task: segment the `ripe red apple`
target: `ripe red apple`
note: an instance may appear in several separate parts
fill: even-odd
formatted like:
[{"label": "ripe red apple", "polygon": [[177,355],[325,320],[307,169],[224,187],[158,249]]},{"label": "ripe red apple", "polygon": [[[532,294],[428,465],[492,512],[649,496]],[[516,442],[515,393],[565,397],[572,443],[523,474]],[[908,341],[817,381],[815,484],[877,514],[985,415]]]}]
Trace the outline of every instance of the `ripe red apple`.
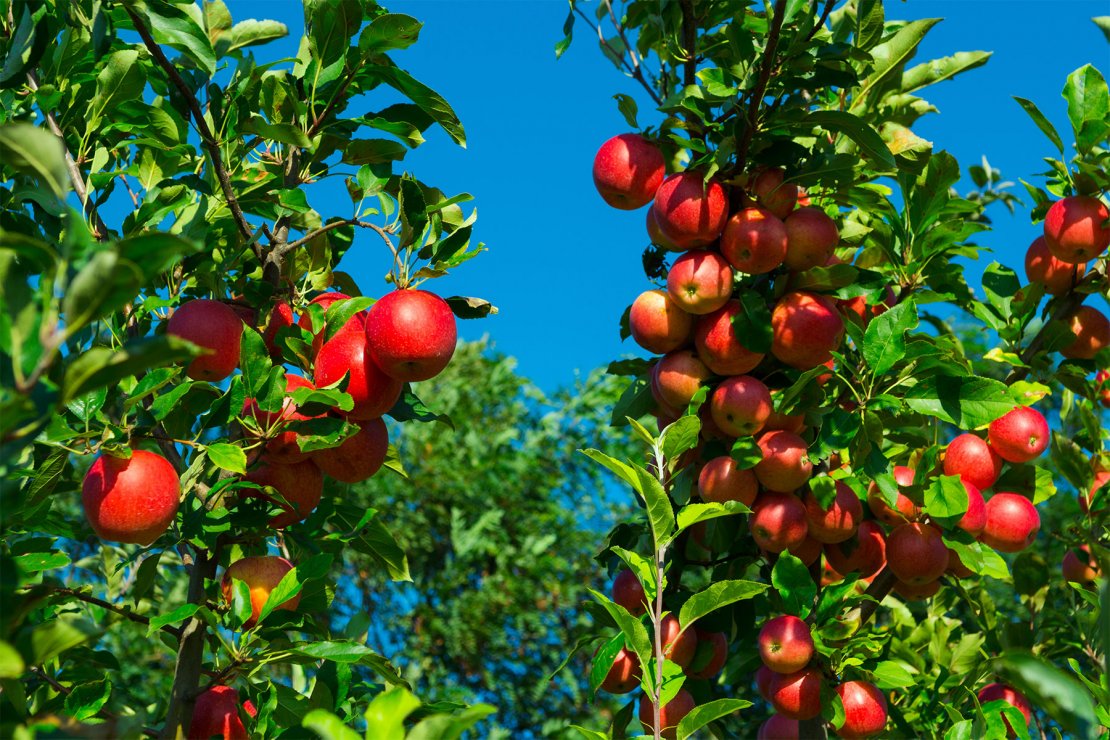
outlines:
[{"label": "ripe red apple", "polygon": [[615,208],[626,210],[638,209],[651,201],[663,180],[665,172],[665,165],[662,153],[656,145],[640,135],[628,133],[612,137],[601,146],[595,157],[593,165],[593,178],[595,186],[606,203]]},{"label": "ripe red apple", "polygon": [[809,480],[812,473],[812,465],[805,440],[796,434],[786,431],[773,431],[762,434],[757,441],[763,456],[762,460],[755,466],[754,471],[761,484],[772,491],[789,492],[801,487]]},{"label": "ripe red apple", "polygon": [[821,555],[823,551],[822,543],[815,539],[811,536],[807,535],[803,542],[795,546],[789,547],[788,551],[808,567],[814,564]]},{"label": "ripe red apple", "polygon": [[640,685],[641,669],[638,657],[634,653],[623,646],[615,657],[612,666],[600,686],[601,689],[614,694],[627,694]]},{"label": "ripe red apple", "polygon": [[784,182],[786,173],[780,168],[767,168],[760,171],[754,176],[750,188],[751,193],[763,207],[780,219],[786,218],[794,209],[798,203],[799,189],[795,183]]},{"label": "ripe red apple", "polygon": [[693,658],[686,672],[690,678],[699,679],[711,679],[721,671],[728,657],[728,640],[724,632],[710,632],[695,628],[697,647]]},{"label": "ripe red apple", "polygon": [[761,429],[772,409],[772,403],[769,391],[761,381],[750,376],[743,375],[730,377],[721,382],[710,397],[710,408],[712,417],[717,426],[727,434],[736,437],[753,435]]},{"label": "ripe red apple", "polygon": [[1023,550],[1032,544],[1039,530],[1040,523],[1039,514],[1030,500],[1024,496],[1015,493],[1001,492],[993,495],[986,503],[986,524],[980,538],[983,543],[1001,552],[1013,553]]},{"label": "ripe red apple", "polygon": [[728,216],[728,197],[723,187],[715,180],[705,183],[701,173],[687,171],[667,177],[658,188],[653,203],[657,224],[662,234],[677,246],[686,249],[707,246],[720,236]]},{"label": "ripe red apple", "polygon": [[[896,526],[908,521],[915,521],[920,518],[921,510],[910,498],[899,490],[894,508],[889,505],[878,486],[873,482],[869,485],[868,494],[868,505],[874,515],[881,521],[891,526]],[[895,466],[892,472],[899,489],[907,488],[913,484],[915,476],[915,470],[905,466]]]},{"label": "ripe red apple", "polygon": [[853,740],[875,736],[884,730],[887,720],[887,703],[884,695],[874,684],[864,681],[849,681],[839,685],[836,690],[841,699],[844,711],[844,721],[837,729],[838,736],[847,740]]},{"label": "ripe red apple", "polygon": [[866,520],[860,524],[855,537],[844,542],[825,546],[825,554],[831,569],[840,574],[858,572],[864,577],[873,576],[886,565],[886,539],[881,525],[871,520]]},{"label": "ripe red apple", "polygon": [[[313,331],[310,313],[307,309],[298,319],[297,325],[313,335],[312,349],[314,354],[318,353],[326,333],[326,322],[321,324],[317,331]],[[319,294],[309,302],[309,306],[316,305],[320,307],[325,318],[328,308],[337,301],[350,299],[350,296],[339,292],[331,291]]]},{"label": "ripe red apple", "polygon": [[1056,258],[1067,263],[1087,262],[1099,256],[1110,244],[1110,226],[1105,225],[1110,215],[1106,205],[1096,198],[1087,196],[1074,196],[1064,198],[1054,203],[1047,212],[1044,224],[1044,236],[1049,249]]},{"label": "ripe red apple", "polygon": [[[999,683],[991,683],[979,691],[978,698],[980,703],[984,704],[994,701],[1003,701],[1018,709],[1022,714],[1027,724],[1032,721],[1032,705],[1024,695],[1009,686]],[[1004,720],[1008,731],[1011,736],[1017,736],[1008,719]]]},{"label": "ripe red apple", "polygon": [[789,718],[804,721],[819,716],[821,709],[821,672],[815,668],[809,668],[787,674],[777,673],[773,676],[769,689],[771,696],[771,704],[777,712]]},{"label": "ripe red apple", "polygon": [[789,214],[784,221],[787,234],[787,251],[784,263],[791,271],[800,271],[821,265],[825,265],[839,241],[839,233],[835,222],[821,209],[812,206],[800,208]]},{"label": "ripe red apple", "polygon": [[749,507],[753,505],[759,492],[757,480],[753,471],[749,469],[741,469],[731,456],[725,455],[714,458],[705,464],[699,474],[697,486],[700,498],[707,503],[723,503],[727,501],[738,501]]},{"label": "ripe red apple", "polygon": [[829,544],[842,542],[850,538],[856,532],[863,517],[862,505],[857,495],[847,484],[837,480],[835,497],[827,509],[821,506],[812,492],[807,490],[804,500],[809,535],[820,543]]},{"label": "ripe red apple", "polygon": [[1097,561],[1090,555],[1090,549],[1088,545],[1082,545],[1079,549],[1069,549],[1062,560],[1062,570],[1065,580],[1082,584],[1091,584],[1100,576],[1100,570]]},{"label": "ripe red apple", "polygon": [[759,494],[753,507],[753,512],[749,517],[749,527],[754,540],[759,547],[768,552],[777,553],[800,546],[805,540],[808,532],[805,508],[799,499],[791,493],[782,493],[766,490]]},{"label": "ripe red apple", "polygon": [[674,614],[667,614],[660,623],[661,637],[664,657],[684,668],[689,666],[695,654],[697,646],[697,636],[693,629],[683,631],[678,619]]},{"label": "ripe red apple", "polygon": [[907,523],[898,526],[890,534],[886,542],[886,554],[888,565],[895,576],[900,580],[912,586],[925,584],[937,580],[944,572],[948,565],[948,548],[944,543],[940,531],[932,525],[919,523]]},{"label": "ripe red apple", "polygon": [[1067,292],[1082,278],[1086,271],[1086,266],[1083,262],[1077,265],[1068,263],[1054,257],[1049,249],[1044,237],[1037,237],[1030,245],[1025,258],[1025,273],[1030,283],[1041,283],[1049,295],[1061,295]]},{"label": "ripe red apple", "polygon": [[276,336],[279,330],[292,326],[294,322],[292,308],[288,302],[282,300],[276,302],[272,308],[262,336],[270,355],[273,360],[280,360],[282,356],[281,348],[276,345]]},{"label": "ripe red apple", "polygon": [[733,318],[744,310],[738,300],[730,300],[722,307],[716,311],[698,319],[694,331],[695,344],[698,355],[708,368],[718,375],[744,375],[755,369],[763,359],[764,355],[750,350],[741,341],[733,327]]},{"label": "ripe red apple", "polygon": [[354,484],[369,479],[381,468],[388,454],[388,433],[384,421],[379,418],[364,422],[359,431],[336,447],[316,450],[311,453],[311,459],[323,473],[338,481]]},{"label": "ripe red apple", "polygon": [[690,314],[680,308],[664,290],[652,290],[641,293],[633,303],[629,313],[629,327],[633,341],[651,353],[662,354],[678,349],[687,343],[693,330],[694,320]]},{"label": "ripe red apple", "polygon": [[84,477],[82,485],[82,503],[87,520],[98,537],[105,540],[146,546],[152,543],[167,530],[173,521],[179,506],[180,486],[178,475],[172,464],[161,456],[151,452],[136,449],[131,451],[131,458],[116,457],[106,453],[99,456],[93,463]]},{"label": "ripe red apple", "polygon": [[204,349],[206,353],[193,359],[186,367],[186,375],[193,380],[218,381],[229,376],[238,365],[240,356],[240,341],[244,325],[238,315],[227,305],[218,301],[206,299],[194,299],[180,305],[168,321],[166,330],[167,334],[182,338]]},{"label": "ripe red apple", "polygon": [[646,612],[645,593],[643,587],[635,573],[628,569],[620,571],[614,579],[612,586],[612,595],[613,601],[623,607],[634,616],[638,616]]},{"label": "ripe red apple", "polygon": [[1102,349],[1110,345],[1110,320],[1093,306],[1081,305],[1063,319],[1072,333],[1076,335],[1076,339],[1066,346],[1059,350],[1064,357],[1071,359],[1092,359]]},{"label": "ripe red apple", "polygon": [[755,680],[757,691],[761,697],[770,702],[770,682],[776,673],[764,664],[761,664],[756,671],[755,676]]},{"label": "ripe red apple", "polygon": [[[678,724],[695,708],[696,704],[691,694],[686,689],[680,689],[676,696],[660,708],[661,737],[671,739],[675,738]],[[653,735],[655,705],[651,698],[645,693],[641,697],[639,704],[638,716],[645,732]]]},{"label": "ripe red apple", "polygon": [[285,377],[286,387],[286,397],[280,412],[267,412],[260,409],[254,399],[248,398],[243,401],[242,417],[253,416],[265,435],[269,437],[265,447],[265,455],[268,462],[282,464],[290,464],[306,460],[309,456],[300,450],[295,431],[287,429],[279,431],[279,427],[291,421],[300,421],[312,418],[300,412],[292,401],[292,392],[299,388],[313,388],[313,384],[302,376],[286,373]]},{"label": "ripe red apple", "polygon": [[949,557],[949,564],[946,572],[960,579],[971,577],[975,572],[966,566],[960,558],[957,552],[951,548],[948,549]]},{"label": "ripe red apple", "polygon": [[391,409],[399,398],[402,390],[402,383],[385,373],[369,355],[365,314],[357,314],[329,340],[322,345],[315,359],[315,380],[318,387],[328,386],[341,380],[347,374],[346,392],[353,398],[353,409],[345,414],[351,419],[362,421],[378,418]]},{"label": "ripe red apple", "polygon": [[368,310],[365,321],[368,351],[373,360],[387,375],[400,381],[423,381],[436,376],[447,366],[455,350],[457,339],[456,319],[448,303],[437,295],[423,290],[407,289],[394,291],[383,296]]},{"label": "ripe red apple", "polygon": [[[214,735],[224,740],[249,740],[250,736],[239,715],[239,700],[238,693],[234,688],[224,685],[217,685],[203,692],[196,698],[187,736],[188,740],[208,740]],[[243,710],[251,717],[256,717],[257,711],[249,700],[242,703]]]},{"label": "ripe red apple", "polygon": [[761,274],[769,272],[783,263],[787,249],[787,233],[783,222],[767,209],[755,207],[741,209],[729,218],[722,233],[720,248],[723,255],[736,270],[749,274]]},{"label": "ripe red apple", "polygon": [[[776,431],[787,431],[796,434],[800,434],[805,428],[805,417],[804,413],[792,414],[783,414],[773,409],[763,427],[763,432]],[[771,394],[773,400],[780,391],[772,389]]]},{"label": "ripe red apple", "polygon": [[241,495],[250,498],[256,497],[276,501],[286,512],[270,518],[269,525],[274,528],[280,529],[307,518],[319,503],[323,488],[323,475],[312,461],[304,461],[288,465],[267,464],[248,474],[244,480],[264,486],[272,487],[284,498],[288,505],[278,502],[258,489],[245,488],[241,489]]},{"label": "ripe red apple", "polygon": [[1050,436],[1047,422],[1041,413],[1030,407],[1019,406],[1001,417],[991,422],[988,428],[990,446],[1002,459],[1012,463],[1024,463],[1037,457],[1048,447]]},{"label": "ripe red apple", "polygon": [[997,480],[1001,472],[1003,461],[987,442],[974,434],[966,433],[958,436],[950,442],[944,454],[943,467],[944,475],[959,475],[961,480],[974,486],[980,490],[990,488]]},{"label": "ripe red apple", "polygon": [[776,673],[785,674],[796,672],[807,666],[814,654],[815,647],[809,625],[798,617],[790,615],[783,615],[767,621],[761,629],[758,638],[758,646],[761,658],[765,666]]},{"label": "ripe red apple", "polygon": [[1095,378],[1096,396],[1104,407],[1110,408],[1110,370],[1103,369],[1097,372]]},{"label": "ripe red apple", "polygon": [[650,242],[667,251],[674,252],[681,252],[686,250],[677,245],[664,235],[659,228],[658,222],[653,207],[647,209],[647,213],[646,226]]},{"label": "ripe red apple", "polygon": [[1110,471],[1096,471],[1093,483],[1090,489],[1085,493],[1080,493],[1078,497],[1078,501],[1080,508],[1084,514],[1089,513],[1090,506],[1099,490],[1110,480]]},{"label": "ripe red apple", "polygon": [[[242,558],[232,563],[225,571],[221,582],[222,592],[225,600],[230,603],[233,597],[233,579],[245,582],[249,588],[252,614],[249,620],[243,624],[248,629],[256,624],[271,592],[275,589],[282,579],[294,567],[287,559],[277,556],[259,556]],[[295,611],[300,599],[300,593],[275,608],[282,610]]]},{"label": "ripe red apple", "polygon": [[968,498],[968,509],[956,525],[973,536],[977,536],[981,534],[986,524],[986,507],[984,498],[979,489],[966,481],[962,481]]},{"label": "ripe red apple", "polygon": [[756,740],[801,740],[800,728],[798,721],[779,714],[772,714],[760,727],[757,734]]},{"label": "ripe red apple", "polygon": [[733,285],[733,272],[727,261],[718,253],[705,250],[696,250],[682,255],[675,262],[667,274],[667,291],[673,302],[683,310],[693,315],[702,315],[714,312],[723,306],[731,297]]},{"label": "ripe red apple", "polygon": [[839,348],[844,332],[843,319],[832,301],[824,296],[808,292],[800,291],[785,294],[776,305],[772,315],[772,354],[786,364],[801,370],[807,370],[828,362],[831,358],[831,351]]},{"label": "ripe red apple", "polygon": [[655,375],[660,399],[668,406],[677,411],[685,409],[698,389],[710,376],[710,372],[694,351],[682,349],[667,354],[656,364]]}]

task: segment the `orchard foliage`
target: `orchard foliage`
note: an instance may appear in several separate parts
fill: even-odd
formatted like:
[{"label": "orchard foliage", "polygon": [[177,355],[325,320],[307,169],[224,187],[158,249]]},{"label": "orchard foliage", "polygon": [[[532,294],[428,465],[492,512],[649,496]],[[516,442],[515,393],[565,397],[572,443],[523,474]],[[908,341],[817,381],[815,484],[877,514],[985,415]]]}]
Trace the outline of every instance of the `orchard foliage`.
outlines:
[{"label": "orchard foliage", "polygon": [[[919,63],[915,51],[937,20],[889,21],[881,1],[798,3],[672,2],[572,3],[556,55],[564,53],[583,22],[599,37],[602,53],[644,91],[659,111],[646,125],[631,95],[617,94],[617,105],[633,130],[603,144],[594,163],[594,181],[605,201],[627,211],[649,203],[643,265],[652,288],[632,304],[620,332],[657,357],[616,361],[609,371],[632,379],[612,415],[647,451],[640,461],[584,451],[632,487],[644,505],[640,517],[614,527],[598,560],[616,577],[611,594],[595,593],[596,653],[590,687],[634,695],[605,731],[580,730],[587,737],[624,736],[630,722],[655,736],[684,738],[707,727],[718,736],[845,736],[1001,737],[1059,731],[1085,737],[1110,727],[1110,636],[1096,614],[1110,612],[1110,590],[1096,575],[1110,567],[1103,383],[1110,360],[1110,325],[1106,322],[1110,107],[1105,78],[1089,64],[1070,75],[1065,86],[1070,147],[1031,100],[1017,99],[1056,150],[1046,173],[1022,182],[1033,201],[1028,283],[997,261],[984,268],[981,287],[965,280],[962,260],[986,257],[976,237],[990,227],[986,206],[1019,202],[988,163],[966,170],[978,191],[959,195],[963,172],[953,156],[913,132],[916,121],[935,110],[923,96],[925,89],[987,63],[989,53],[971,50]],[[640,421],[649,413],[658,418],[658,434]],[[798,619],[785,631],[779,614]]]},{"label": "orchard foliage", "polygon": [[[404,476],[404,465],[386,439],[402,424],[451,421],[426,407],[407,383],[442,371],[455,348],[455,319],[487,316],[494,308],[479,298],[434,296],[432,281],[485,250],[472,236],[476,213],[463,212],[468,193],[449,195],[403,169],[403,160],[433,125],[464,146],[465,132],[448,102],[393,61],[419,36],[421,23],[368,0],[305,1],[305,36],[294,59],[256,58],[259,48],[288,32],[274,20],[234,20],[225,2],[9,2],[0,3],[0,203],[0,465],[3,590],[0,635],[1,735],[27,737],[56,727],[117,737],[177,737],[229,724],[258,736],[383,737],[456,735],[493,711],[491,707],[420,703],[394,665],[366,644],[366,623],[335,624],[326,616],[338,586],[334,575],[353,552],[390,579],[409,580],[409,565],[387,519],[365,502],[356,505],[337,481],[361,481],[373,474]],[[367,295],[340,266],[345,254],[367,253],[393,286],[368,286]],[[100,647],[118,640],[147,646],[142,674]],[[344,207],[316,184],[341,177],[351,201]]]}]

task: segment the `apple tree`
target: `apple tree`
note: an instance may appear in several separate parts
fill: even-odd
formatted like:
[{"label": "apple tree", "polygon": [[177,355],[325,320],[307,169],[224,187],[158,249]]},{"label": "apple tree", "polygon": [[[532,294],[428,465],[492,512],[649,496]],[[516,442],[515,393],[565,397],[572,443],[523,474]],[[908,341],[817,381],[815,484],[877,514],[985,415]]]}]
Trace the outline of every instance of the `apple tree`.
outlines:
[{"label": "apple tree", "polygon": [[604,731],[581,728],[583,737],[622,737],[631,723],[653,737],[688,737],[704,728],[726,737],[1025,737],[1060,732],[1087,738],[1110,728],[1110,591],[1100,574],[1110,567],[1105,414],[1110,327],[1106,320],[1110,106],[1105,78],[1089,64],[1068,77],[1065,88],[1070,146],[1032,100],[1016,99],[1047,137],[1048,169],[1025,186],[1032,205],[1025,279],[996,261],[982,269],[981,285],[968,284],[963,261],[985,256],[976,238],[991,227],[987,207],[1020,203],[988,162],[965,170],[977,190],[958,193],[964,172],[952,155],[912,131],[917,120],[935,111],[921,91],[988,62],[989,52],[970,51],[917,63],[915,51],[938,19],[889,21],[882,2],[572,2],[557,56],[587,27],[605,55],[655,107],[647,121],[627,92],[614,96],[631,129],[602,143],[593,164],[594,185],[607,204],[632,212],[629,228],[643,234],[646,288],[621,320],[621,332],[651,356],[617,361],[609,370],[630,380],[612,416],[646,451],[630,460],[584,450],[637,493],[643,509],[609,533],[599,559],[613,578],[609,593],[594,592],[595,631],[579,644],[595,650],[590,688],[632,697]]},{"label": "apple tree", "polygon": [[[334,623],[327,616],[343,561],[354,551],[391,579],[410,578],[405,554],[374,506],[358,505],[344,492],[375,474],[404,476],[404,464],[388,441],[401,425],[441,420],[412,390],[447,367],[456,344],[456,319],[478,319],[494,309],[478,297],[439,297],[431,282],[481,253],[466,193],[447,194],[404,169],[403,160],[433,125],[464,146],[465,132],[448,102],[393,61],[419,37],[421,23],[368,0],[304,1],[305,32],[294,58],[255,57],[261,47],[288,34],[277,21],[231,18],[232,3],[6,0],[0,4],[0,414],[0,601],[0,735],[31,738],[40,730],[113,737],[382,736],[454,737],[493,711],[487,705],[421,704],[386,656],[367,644],[365,622]],[[379,266],[388,283],[362,290],[340,265],[345,255],[358,253]],[[102,645],[123,640],[146,647],[140,665],[124,664]]]}]

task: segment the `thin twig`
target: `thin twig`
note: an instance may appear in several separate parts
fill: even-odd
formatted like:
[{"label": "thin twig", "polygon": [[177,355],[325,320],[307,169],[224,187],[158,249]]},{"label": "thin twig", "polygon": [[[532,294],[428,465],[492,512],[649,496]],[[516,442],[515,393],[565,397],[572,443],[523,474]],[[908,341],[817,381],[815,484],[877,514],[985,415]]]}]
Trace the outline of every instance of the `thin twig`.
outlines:
[{"label": "thin twig", "polygon": [[639,65],[633,65],[628,62],[623,54],[618,54],[605,38],[600,25],[596,25],[575,3],[572,9],[588,24],[597,32],[600,44],[615,58],[620,60],[620,65],[631,77],[639,82],[657,106],[662,105],[662,99],[656,91],[644,76]]},{"label": "thin twig", "polygon": [[682,15],[683,46],[686,53],[686,58],[683,63],[683,84],[688,87],[694,85],[696,81],[697,56],[696,52],[697,32],[697,25],[693,0],[681,0],[680,4]]},{"label": "thin twig", "polygon": [[138,209],[140,206],[137,194],[134,191],[131,187],[125,175],[121,174],[116,177],[122,181],[132,201],[135,208]]},{"label": "thin twig", "polygon": [[820,18],[806,37],[805,42],[809,42],[824,25],[828,18],[837,0],[826,0],[826,3],[824,7]]},{"label": "thin twig", "polygon": [[[37,667],[31,667],[30,672],[38,677],[48,684],[57,692],[67,697],[72,691],[72,689],[63,685],[45,671]],[[102,709],[97,712],[95,716],[106,720],[119,721],[120,717]],[[158,738],[158,732],[150,728],[143,727],[141,732],[147,737]]]},{"label": "thin twig", "polygon": [[[148,617],[134,612],[122,606],[117,605],[68,587],[47,587],[50,593],[68,596],[83,602],[100,607],[126,618],[131,621],[148,626],[151,624]],[[161,630],[179,638],[181,629],[168,625],[160,627]]]},{"label": "thin twig", "polygon": [[737,170],[741,170],[745,167],[748,151],[755,133],[759,108],[764,98],[774,64],[774,60],[786,8],[786,0],[776,0],[774,11],[774,16],[769,32],[761,69],[760,75],[750,100],[747,116],[747,126],[738,150],[736,161]]}]

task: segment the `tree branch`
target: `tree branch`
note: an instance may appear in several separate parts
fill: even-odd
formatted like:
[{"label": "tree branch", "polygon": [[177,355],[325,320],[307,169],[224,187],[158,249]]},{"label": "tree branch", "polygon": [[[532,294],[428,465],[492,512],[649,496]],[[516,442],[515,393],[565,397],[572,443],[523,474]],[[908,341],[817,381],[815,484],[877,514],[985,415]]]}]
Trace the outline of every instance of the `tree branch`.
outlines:
[{"label": "tree branch", "polygon": [[[72,689],[63,685],[50,675],[38,667],[31,667],[30,672],[41,679],[57,692],[67,697],[72,691]],[[105,710],[101,709],[94,715],[102,719],[113,721],[118,721],[120,717]],[[157,738],[158,734],[155,730],[144,727],[142,730],[144,736],[148,737]]]},{"label": "tree branch", "polygon": [[823,27],[829,16],[837,0],[827,0],[821,15],[818,21],[810,31],[805,40],[807,42],[813,39],[817,32]]},{"label": "tree branch", "polygon": [[[624,54],[618,54],[605,38],[600,25],[596,25],[575,3],[572,9],[597,32],[600,44],[615,58],[620,60],[620,65],[632,78],[637,80],[646,91],[657,107],[662,104],[662,99],[643,74],[640,65],[629,63]],[[617,30],[627,49],[631,50],[624,36],[622,28],[618,25]]]},{"label": "tree branch", "polygon": [[884,567],[864,593],[873,600],[864,601],[860,608],[860,622],[856,629],[859,631],[869,619],[873,616],[881,602],[893,589],[896,579],[889,567]]},{"label": "tree branch", "polygon": [[680,4],[682,15],[683,46],[687,56],[683,64],[683,86],[695,85],[697,60],[696,50],[697,34],[697,26],[693,0],[681,0]]},{"label": "tree branch", "polygon": [[[123,607],[68,587],[56,587],[44,586],[50,593],[68,596],[83,602],[103,608],[136,623],[150,626],[149,618]],[[180,638],[181,629],[166,625],[159,628],[163,631]]]},{"label": "tree branch", "polygon": [[736,167],[738,171],[742,171],[746,165],[747,155],[755,133],[759,108],[764,98],[774,64],[774,60],[786,8],[786,0],[776,0],[774,8],[774,15],[769,32],[759,77],[751,98],[747,114],[747,126],[738,150],[736,161]]},{"label": "tree branch", "polygon": [[[228,172],[223,162],[218,143],[209,128],[197,99],[184,80],[153,38],[140,17],[126,4],[124,8],[140,37],[156,62],[165,72],[174,86],[183,97],[195,122],[203,144],[209,154],[212,166],[241,235],[246,239],[251,239],[253,230],[247,221],[233,190]],[[261,248],[255,242],[252,248],[257,258],[262,259]]]}]

